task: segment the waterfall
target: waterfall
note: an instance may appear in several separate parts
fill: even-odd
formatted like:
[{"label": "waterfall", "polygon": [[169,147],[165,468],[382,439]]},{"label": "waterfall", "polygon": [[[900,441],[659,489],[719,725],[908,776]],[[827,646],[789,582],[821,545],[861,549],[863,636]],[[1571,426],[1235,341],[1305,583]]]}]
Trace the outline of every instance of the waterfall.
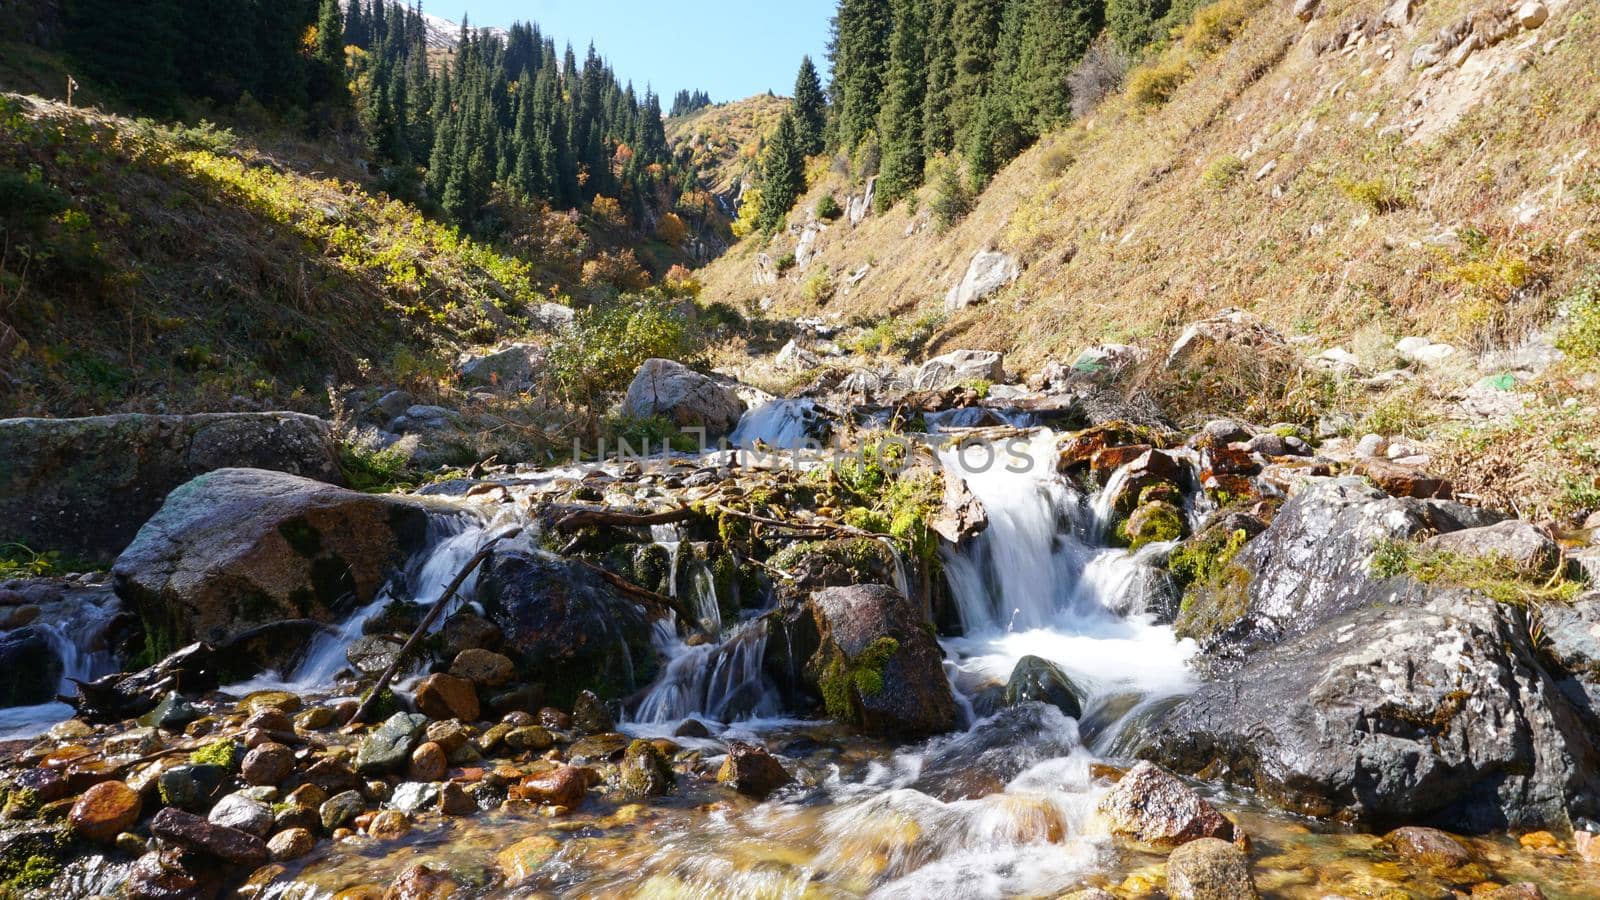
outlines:
[{"label": "waterfall", "polygon": [[1044,430],[1025,443],[1012,443],[993,464],[980,469],[965,465],[954,450],[946,450],[941,461],[961,472],[989,515],[989,527],[982,534],[944,556],[947,578],[965,633],[944,643],[955,658],[957,682],[974,686],[1004,682],[1019,659],[1028,654],[1055,662],[1085,693],[1085,718],[1108,705],[1137,708],[1186,691],[1191,681],[1186,662],[1194,650],[1193,642],[1177,640],[1169,627],[1157,625],[1147,613],[1147,600],[1164,576],[1155,564],[1171,546],[1155,544],[1136,553],[1104,546],[1104,536],[1112,517],[1111,498],[1128,473],[1120,469],[1097,496],[1086,496],[1055,472],[1056,435]]},{"label": "waterfall", "polygon": [[690,646],[678,640],[672,622],[658,623],[657,643],[668,658],[664,672],[643,700],[632,718],[638,724],[671,724],[695,715],[720,723],[776,716],[780,711],[775,693],[766,682],[762,667],[768,635],[766,621],[759,619],[743,623],[721,643]]},{"label": "waterfall", "polygon": [[747,412],[728,439],[733,446],[746,450],[753,449],[758,441],[770,448],[788,450],[803,448],[809,439],[815,437],[820,423],[815,401],[808,399],[774,400]]},{"label": "waterfall", "polygon": [[[42,619],[28,626],[45,640],[62,664],[62,674],[57,686],[57,696],[74,697],[78,691],[72,679],[87,682],[117,671],[117,661],[111,649],[103,645],[106,631],[121,609],[120,600],[108,590],[96,600],[87,595],[75,595],[57,606],[64,618]],[[0,741],[36,737],[57,722],[73,715],[73,708],[64,702],[55,701],[38,705],[0,709]]]}]

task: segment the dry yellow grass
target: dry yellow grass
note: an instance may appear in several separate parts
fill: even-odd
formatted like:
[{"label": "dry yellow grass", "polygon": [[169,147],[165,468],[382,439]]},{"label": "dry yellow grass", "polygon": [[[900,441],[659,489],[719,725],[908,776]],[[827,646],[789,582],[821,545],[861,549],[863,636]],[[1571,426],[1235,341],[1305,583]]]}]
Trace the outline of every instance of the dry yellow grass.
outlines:
[{"label": "dry yellow grass", "polygon": [[[990,246],[1017,255],[1026,269],[1018,284],[948,320],[928,350],[962,345],[1005,350],[1023,371],[1105,340],[1159,344],[1185,323],[1227,306],[1245,307],[1283,330],[1329,347],[1357,336],[1421,334],[1479,348],[1505,343],[1549,315],[1549,302],[1596,261],[1600,240],[1599,160],[1584,152],[1600,135],[1600,72],[1590,49],[1600,43],[1600,22],[1575,1],[1553,2],[1550,22],[1474,54],[1465,67],[1411,71],[1412,52],[1481,4],[1452,0],[1419,5],[1407,27],[1379,30],[1349,50],[1317,52],[1359,17],[1376,18],[1385,5],[1373,0],[1329,0],[1309,26],[1292,18],[1285,3],[1272,3],[1251,15],[1233,39],[1209,56],[1193,53],[1194,75],[1154,109],[1115,96],[1091,117],[1042,141],[1000,173],[967,218],[943,236],[932,233],[925,188],[919,215],[906,203],[855,228],[836,223],[819,239],[817,256],[770,287],[752,283],[754,255],[781,256],[795,247],[795,234],[779,234],[766,248],[747,240],[705,271],[706,297],[745,306],[770,296],[774,314],[825,314],[863,321],[936,312],[976,251]],[[805,299],[804,284],[819,270],[840,278],[870,262],[870,275],[820,308]],[[844,198],[859,188],[830,172],[798,204],[790,220],[803,223],[823,190]],[[1220,189],[1207,169],[1226,155],[1242,161],[1242,174]]]}]

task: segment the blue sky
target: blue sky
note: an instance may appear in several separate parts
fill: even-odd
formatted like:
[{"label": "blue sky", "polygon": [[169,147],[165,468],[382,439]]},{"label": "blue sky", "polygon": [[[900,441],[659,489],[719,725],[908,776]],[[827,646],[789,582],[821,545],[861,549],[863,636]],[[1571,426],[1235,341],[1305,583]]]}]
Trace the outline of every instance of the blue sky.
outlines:
[{"label": "blue sky", "polygon": [[826,77],[825,47],[836,0],[699,0],[689,4],[663,0],[423,0],[426,12],[458,22],[464,11],[475,26],[507,26],[514,21],[534,21],[561,46],[570,41],[581,56],[591,39],[624,81],[632,80],[641,92],[648,81],[669,107],[673,94],[682,89],[707,91],[715,102],[725,102],[771,90],[782,95],[790,94],[802,56],[810,54]]}]

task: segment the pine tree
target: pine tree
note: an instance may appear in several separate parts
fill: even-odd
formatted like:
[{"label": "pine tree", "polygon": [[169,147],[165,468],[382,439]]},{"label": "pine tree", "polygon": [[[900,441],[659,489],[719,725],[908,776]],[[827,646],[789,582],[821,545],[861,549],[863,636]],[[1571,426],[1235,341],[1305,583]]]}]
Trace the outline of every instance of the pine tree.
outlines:
[{"label": "pine tree", "polygon": [[921,185],[925,158],[923,148],[923,102],[927,79],[924,56],[925,26],[923,0],[895,0],[894,11],[895,27],[892,40],[886,90],[879,122],[881,157],[875,204],[879,210],[887,209]]},{"label": "pine tree", "polygon": [[836,17],[830,52],[833,65],[833,87],[836,110],[836,138],[840,147],[851,153],[873,127],[878,116],[884,88],[893,23],[889,0],[842,0]]},{"label": "pine tree", "polygon": [[1104,15],[1103,0],[1027,0],[1027,11],[1021,34],[1013,86],[1014,108],[1017,121],[1025,124],[1029,135],[1035,136],[1069,121],[1071,113],[1068,77],[1102,27]]},{"label": "pine tree", "polygon": [[815,156],[825,149],[827,107],[818,73],[809,55],[803,58],[794,89],[793,106],[799,146],[806,156]]},{"label": "pine tree", "polygon": [[924,157],[930,158],[950,152],[954,148],[955,128],[950,109],[955,100],[956,50],[952,27],[956,0],[930,0],[926,28],[926,79],[922,131]]},{"label": "pine tree", "polygon": [[317,60],[334,71],[342,73],[344,69],[344,27],[339,0],[322,0],[317,23],[317,39],[316,54]]},{"label": "pine tree", "polygon": [[1172,7],[1170,0],[1107,0],[1105,7],[1106,29],[1115,45],[1126,54],[1133,55],[1162,37],[1160,23]]},{"label": "pine tree", "polygon": [[953,133],[966,138],[975,121],[983,99],[988,94],[996,47],[998,43],[1006,0],[956,0],[950,31],[953,45],[954,69],[948,113]]},{"label": "pine tree", "polygon": [[805,158],[799,144],[798,130],[793,112],[785,110],[765,151],[762,163],[761,205],[757,221],[760,228],[768,234],[776,230],[805,188]]}]

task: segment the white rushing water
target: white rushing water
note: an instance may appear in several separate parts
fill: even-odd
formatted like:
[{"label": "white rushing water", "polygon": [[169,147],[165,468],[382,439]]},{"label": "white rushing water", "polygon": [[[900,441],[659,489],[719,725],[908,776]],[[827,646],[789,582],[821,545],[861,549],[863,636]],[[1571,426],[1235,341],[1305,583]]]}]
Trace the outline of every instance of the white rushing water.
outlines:
[{"label": "white rushing water", "polygon": [[1110,500],[1127,473],[1119,469],[1098,497],[1086,497],[1055,472],[1056,436],[1043,430],[981,471],[946,451],[944,464],[958,467],[989,516],[989,527],[968,545],[945,556],[946,574],[963,623],[964,636],[944,641],[957,660],[958,681],[973,684],[1005,680],[1019,659],[1032,654],[1057,664],[1083,692],[1085,713],[1092,713],[1096,705],[1137,695],[1142,705],[1186,692],[1192,683],[1187,663],[1196,648],[1191,641],[1178,641],[1169,626],[1157,625],[1146,611],[1148,595],[1160,573],[1152,564],[1170,547],[1155,544],[1135,554],[1105,546]]},{"label": "white rushing water", "polygon": [[[87,682],[116,671],[116,661],[113,653],[104,644],[105,631],[121,608],[118,598],[109,591],[94,597],[74,597],[56,605],[48,613],[59,613],[59,618],[42,618],[28,626],[41,636],[62,663],[62,673],[56,690],[59,697],[73,697],[78,691],[72,679]],[[31,706],[0,709],[0,740],[31,738],[41,734],[55,724],[72,716],[73,708],[65,702],[54,701]]]},{"label": "white rushing water", "polygon": [[[313,637],[303,657],[290,674],[272,673],[224,687],[225,692],[241,696],[257,690],[326,691],[341,671],[351,668],[346,654],[351,643],[362,636],[368,622],[396,599],[405,599],[425,610],[433,605],[464,565],[504,524],[497,517],[492,523],[466,512],[455,515],[435,515],[430,518],[426,549],[411,561],[404,572],[380,590],[375,598],[337,626]],[[451,612],[474,596],[479,570],[474,570],[460,587],[453,602],[434,626],[439,628]]]},{"label": "white rushing water", "polygon": [[755,448],[758,441],[769,448],[787,450],[804,448],[809,440],[815,438],[821,423],[815,402],[809,399],[782,399],[771,401],[744,414],[728,441],[735,447],[748,450]]}]

